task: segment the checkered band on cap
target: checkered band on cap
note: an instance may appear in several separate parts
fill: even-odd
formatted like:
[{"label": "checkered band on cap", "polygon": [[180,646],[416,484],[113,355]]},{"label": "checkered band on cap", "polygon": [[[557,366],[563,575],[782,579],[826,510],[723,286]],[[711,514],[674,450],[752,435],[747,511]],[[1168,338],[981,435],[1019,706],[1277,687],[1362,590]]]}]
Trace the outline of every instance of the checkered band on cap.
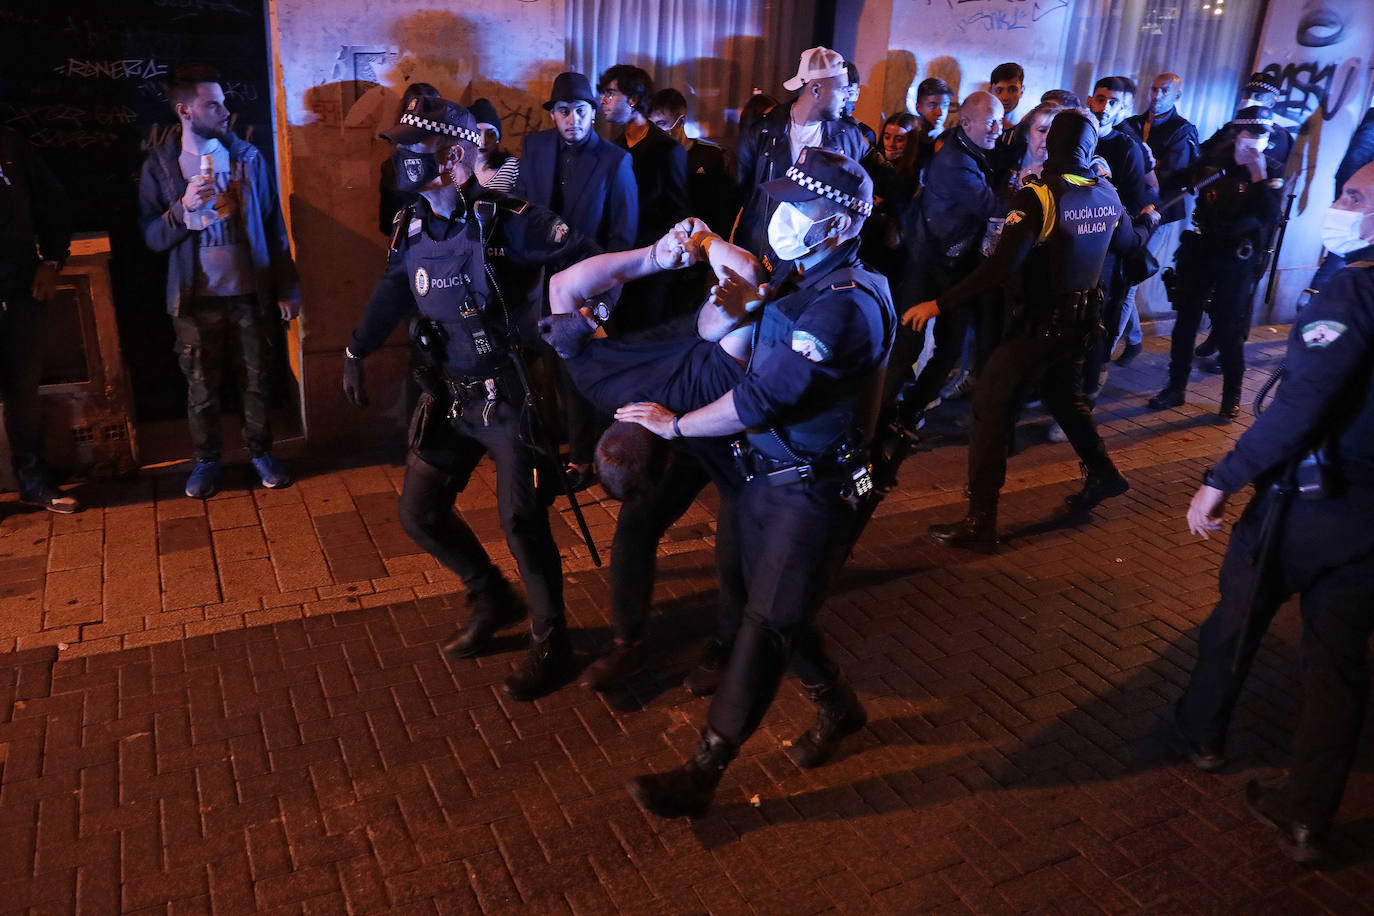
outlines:
[{"label": "checkered band on cap", "polygon": [[872,202],[867,202],[806,174],[796,166],[792,166],[785,172],[785,177],[807,190],[836,202],[866,217],[871,215],[873,208]]},{"label": "checkered band on cap", "polygon": [[429,119],[407,112],[400,117],[399,123],[419,128],[434,133],[453,136],[478,146],[482,145],[482,137],[477,131],[463,127]]},{"label": "checkered band on cap", "polygon": [[1275,123],[1272,118],[1236,118],[1229,123],[1233,126],[1259,126],[1268,129],[1272,129]]}]

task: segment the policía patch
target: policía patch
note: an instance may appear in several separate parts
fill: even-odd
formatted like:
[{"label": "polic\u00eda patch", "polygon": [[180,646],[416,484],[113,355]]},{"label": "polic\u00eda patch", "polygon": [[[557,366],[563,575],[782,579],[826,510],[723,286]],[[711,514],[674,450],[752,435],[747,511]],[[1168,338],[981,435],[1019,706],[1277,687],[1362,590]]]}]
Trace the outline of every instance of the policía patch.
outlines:
[{"label": "polic\u00eda patch", "polygon": [[430,278],[424,266],[416,269],[414,276],[414,284],[417,295],[422,297],[426,295],[430,288]]},{"label": "polic\u00eda patch", "polygon": [[812,362],[823,363],[832,356],[832,351],[827,345],[814,335],[804,330],[793,330],[790,348]]},{"label": "polic\u00eda patch", "polygon": [[567,238],[570,231],[570,227],[567,223],[560,219],[555,221],[551,227],[550,232],[550,239],[555,244],[561,244]]},{"label": "polic\u00eda patch", "polygon": [[1010,211],[1005,219],[1004,227],[1011,227],[1021,222],[1024,217],[1024,212],[1017,210]]},{"label": "polic\u00eda patch", "polygon": [[1324,348],[1333,343],[1348,329],[1346,325],[1340,322],[1331,320],[1320,320],[1309,323],[1302,328],[1301,335],[1306,347],[1311,348]]}]

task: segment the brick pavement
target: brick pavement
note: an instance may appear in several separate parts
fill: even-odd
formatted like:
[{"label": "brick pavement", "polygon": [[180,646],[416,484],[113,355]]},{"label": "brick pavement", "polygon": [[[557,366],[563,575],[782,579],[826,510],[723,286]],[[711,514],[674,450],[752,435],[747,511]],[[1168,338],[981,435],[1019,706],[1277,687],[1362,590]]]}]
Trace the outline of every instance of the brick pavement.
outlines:
[{"label": "brick pavement", "polygon": [[[665,540],[653,632],[654,670],[604,698],[571,686],[535,704],[511,704],[496,689],[521,646],[514,629],[492,657],[451,663],[434,648],[462,612],[461,588],[402,534],[393,515],[399,468],[308,469],[289,491],[231,489],[204,505],[179,496],[179,478],[152,479],[89,492],[102,507],[68,518],[18,511],[9,496],[0,505],[0,677],[0,912],[16,912],[763,912],[1367,912],[1374,908],[1374,749],[1367,740],[1335,836],[1337,868],[1310,873],[1285,861],[1239,800],[1246,778],[1281,767],[1294,712],[1296,615],[1287,609],[1267,641],[1236,720],[1234,765],[1212,777],[1164,759],[1160,723],[1191,668],[1196,627],[1210,608],[1224,537],[1199,542],[1179,522],[1199,471],[1241,429],[1213,423],[1218,381],[1202,378],[1193,405],[1156,415],[1142,409],[1163,371],[1160,340],[1134,366],[1113,375],[1098,412],[1134,488],[1076,529],[1057,524],[1057,506],[1078,478],[1068,446],[1036,444],[1012,460],[1004,506],[1010,545],[994,558],[938,549],[920,537],[926,525],[958,515],[965,454],[951,408],[932,427],[933,450],[913,458],[856,552],[821,619],[870,710],[870,722],[827,768],[799,771],[781,748],[810,721],[810,706],[791,683],[725,779],[710,817],[664,823],[642,815],[621,788],[633,773],[676,765],[690,752],[706,707],[676,687],[710,621],[713,501],[702,500]],[[564,511],[557,532],[567,561],[569,613],[584,651],[608,637],[606,572],[592,568]],[[460,505],[508,569],[488,473],[482,472]],[[1276,359],[1275,335],[1257,331],[1250,387]],[[594,500],[587,514],[600,544],[608,544],[617,506]],[[1043,436],[1045,420],[1031,416],[1021,429],[1023,446]]]}]

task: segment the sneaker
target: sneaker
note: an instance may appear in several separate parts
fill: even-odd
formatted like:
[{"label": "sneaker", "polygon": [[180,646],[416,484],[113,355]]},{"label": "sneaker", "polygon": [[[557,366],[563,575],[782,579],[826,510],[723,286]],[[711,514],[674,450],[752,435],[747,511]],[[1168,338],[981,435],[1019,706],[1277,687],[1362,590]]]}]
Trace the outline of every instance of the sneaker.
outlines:
[{"label": "sneaker", "polygon": [[74,514],[82,510],[82,506],[75,497],[67,495],[44,482],[30,489],[21,489],[19,499],[22,504],[45,509],[58,514]]},{"label": "sneaker", "polygon": [[1143,343],[1128,343],[1123,350],[1121,354],[1115,361],[1118,366],[1125,367],[1129,366],[1143,350]]},{"label": "sneaker", "polygon": [[977,378],[967,370],[960,369],[953,373],[940,391],[940,397],[944,400],[953,400],[966,396],[972,391]]},{"label": "sneaker", "polygon": [[1151,410],[1160,410],[1181,407],[1185,402],[1185,395],[1182,389],[1167,387],[1149,400],[1148,405]]},{"label": "sneaker", "polygon": [[269,489],[285,488],[292,483],[290,472],[284,464],[269,453],[265,453],[251,459],[251,464],[258,475],[264,488]]},{"label": "sneaker", "polygon": [[185,490],[187,497],[199,499],[209,499],[219,492],[222,483],[223,471],[221,463],[214,459],[197,461],[188,477]]}]

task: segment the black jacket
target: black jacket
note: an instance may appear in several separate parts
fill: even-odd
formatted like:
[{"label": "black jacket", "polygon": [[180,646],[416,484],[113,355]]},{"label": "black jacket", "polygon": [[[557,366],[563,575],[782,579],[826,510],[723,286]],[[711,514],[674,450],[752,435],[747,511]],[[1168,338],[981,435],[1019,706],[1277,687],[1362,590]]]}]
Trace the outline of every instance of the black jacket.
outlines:
[{"label": "black jacket", "polygon": [[[1196,127],[1180,115],[1175,107],[1163,118],[1156,118],[1149,126],[1149,136],[1145,140],[1156,160],[1156,175],[1160,189],[1173,187],[1181,171],[1189,167],[1199,154],[1199,140]],[[1162,223],[1173,222],[1184,218],[1187,212],[1182,199],[1161,211]],[[1149,112],[1127,119],[1126,123],[1143,136]]]},{"label": "black jacket", "polygon": [[40,259],[63,263],[68,258],[71,229],[67,196],[53,174],[37,156],[28,141],[11,128],[0,126],[0,222],[0,297],[27,293]]},{"label": "black jacket", "polygon": [[[577,233],[594,240],[604,250],[626,250],[634,247],[639,221],[638,190],[630,156],[620,147],[602,140],[593,132],[587,139],[579,160],[586,168],[583,174],[567,177],[562,205],[557,211]],[[561,139],[557,130],[549,129],[525,137],[518,178],[511,195],[553,210],[554,186]]]},{"label": "black jacket", "polygon": [[650,122],[648,134],[632,147],[627,146],[623,135],[615,140],[615,144],[629,153],[637,186],[639,214],[635,246],[642,247],[651,244],[661,237],[674,225],[691,214],[687,196],[686,162],[687,150],[659,127]]}]

